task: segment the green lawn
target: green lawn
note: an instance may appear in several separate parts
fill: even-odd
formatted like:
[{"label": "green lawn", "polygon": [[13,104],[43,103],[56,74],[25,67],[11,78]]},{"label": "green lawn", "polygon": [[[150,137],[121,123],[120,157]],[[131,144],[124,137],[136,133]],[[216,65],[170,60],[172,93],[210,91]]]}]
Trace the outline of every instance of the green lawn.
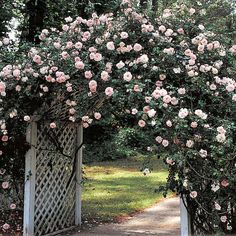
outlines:
[{"label": "green lawn", "polygon": [[85,166],[85,181],[82,198],[82,209],[83,219],[90,221],[94,220],[100,222],[116,221],[120,217],[126,216],[142,209],[149,207],[162,198],[162,194],[154,192],[156,188],[165,182],[167,175],[167,171],[161,161],[155,160],[152,165],[153,171],[149,174],[145,176],[139,169],[142,168],[143,162],[142,158],[139,158],[139,160],[135,159],[113,161],[111,162],[100,162]]}]

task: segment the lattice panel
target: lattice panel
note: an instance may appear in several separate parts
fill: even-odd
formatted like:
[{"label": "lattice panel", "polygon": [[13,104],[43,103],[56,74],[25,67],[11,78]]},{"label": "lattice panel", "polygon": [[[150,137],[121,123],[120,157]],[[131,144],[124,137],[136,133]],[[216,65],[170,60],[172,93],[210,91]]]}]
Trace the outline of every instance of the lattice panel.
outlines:
[{"label": "lattice panel", "polygon": [[[63,229],[71,227],[75,224],[75,193],[76,189],[75,184],[74,177],[68,185],[69,178],[70,179],[73,166],[73,161],[76,148],[76,126],[72,124],[65,125],[59,129],[54,129],[52,134],[52,129],[49,128],[49,123],[46,124],[38,124],[37,135],[36,162],[36,174],[35,187],[34,228],[35,236],[41,236],[56,232]],[[59,145],[63,153],[59,152],[54,140]]]}]

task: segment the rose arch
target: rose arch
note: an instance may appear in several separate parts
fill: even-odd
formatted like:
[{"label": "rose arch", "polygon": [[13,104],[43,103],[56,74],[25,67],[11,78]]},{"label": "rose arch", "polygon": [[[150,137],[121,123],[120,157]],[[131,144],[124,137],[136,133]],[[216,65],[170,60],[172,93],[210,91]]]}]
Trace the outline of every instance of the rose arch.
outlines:
[{"label": "rose arch", "polygon": [[[21,45],[16,47],[5,37],[0,43],[1,57],[0,66],[1,118],[0,169],[1,195],[12,200],[11,209],[5,209],[0,223],[0,227],[7,232],[18,227],[20,223],[11,217],[21,214],[15,203],[22,202],[18,199],[9,198],[16,191],[20,197],[20,190],[14,185],[18,182],[25,186],[25,208],[34,215],[25,212],[25,235],[44,235],[80,223],[80,172],[81,148],[82,144],[81,129],[86,128],[93,122],[98,122],[112,113],[117,116],[125,114],[140,131],[148,130],[150,134],[149,146],[153,152],[163,156],[169,170],[168,180],[162,191],[166,194],[170,189],[181,196],[191,218],[191,227],[196,233],[236,232],[235,193],[235,131],[236,127],[235,120],[236,83],[234,78],[236,73],[235,64],[236,46],[224,45],[219,36],[205,28],[203,23],[195,20],[197,12],[193,9],[183,5],[175,11],[166,9],[162,15],[153,19],[138,12],[129,0],[122,0],[120,10],[115,15],[110,13],[99,16],[95,13],[88,19],[67,17],[61,31],[54,29],[44,29],[39,37],[42,42],[37,46]],[[45,223],[45,216],[55,217],[55,221]],[[49,231],[42,232],[36,225],[44,225]],[[25,154],[27,161],[25,170],[23,162]],[[25,181],[20,177],[25,173]],[[51,199],[50,192],[55,193]],[[57,206],[62,210],[59,214]]]}]

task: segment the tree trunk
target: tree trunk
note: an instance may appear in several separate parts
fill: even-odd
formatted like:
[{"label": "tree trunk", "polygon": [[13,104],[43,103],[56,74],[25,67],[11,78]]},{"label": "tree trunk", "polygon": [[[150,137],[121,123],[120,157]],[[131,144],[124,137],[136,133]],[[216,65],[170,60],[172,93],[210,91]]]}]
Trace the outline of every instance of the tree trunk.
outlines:
[{"label": "tree trunk", "polygon": [[26,12],[26,16],[25,16],[27,20],[26,27],[27,28],[23,29],[22,36],[22,38],[27,40],[27,41],[36,43],[36,44],[40,42],[39,37],[38,39],[37,35],[42,29],[44,24],[43,23],[47,6],[45,0],[29,0],[26,4],[25,8]]}]

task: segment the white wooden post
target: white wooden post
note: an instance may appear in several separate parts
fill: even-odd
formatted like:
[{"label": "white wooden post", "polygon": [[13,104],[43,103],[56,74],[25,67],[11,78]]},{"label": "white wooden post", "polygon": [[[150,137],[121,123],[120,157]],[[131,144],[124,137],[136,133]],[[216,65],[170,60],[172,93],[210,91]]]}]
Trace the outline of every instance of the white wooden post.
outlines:
[{"label": "white wooden post", "polygon": [[188,212],[183,202],[182,198],[180,198],[180,214],[181,218],[180,216],[181,224],[181,236],[190,236],[189,221]]},{"label": "white wooden post", "polygon": [[25,175],[24,206],[24,223],[23,236],[33,236],[34,234],[34,208],[35,192],[35,188],[36,156],[37,134],[37,126],[36,122],[32,122],[28,127],[26,137],[27,141],[31,146],[30,150],[26,153],[25,162]]},{"label": "white wooden post", "polygon": [[[82,180],[82,158],[83,148],[81,147],[77,154],[76,169],[76,199],[75,220],[75,224],[76,226],[80,226],[81,224],[81,200],[82,188],[81,184]],[[77,147],[81,145],[83,141],[83,129],[82,125],[78,125],[80,126],[77,129]]]}]

